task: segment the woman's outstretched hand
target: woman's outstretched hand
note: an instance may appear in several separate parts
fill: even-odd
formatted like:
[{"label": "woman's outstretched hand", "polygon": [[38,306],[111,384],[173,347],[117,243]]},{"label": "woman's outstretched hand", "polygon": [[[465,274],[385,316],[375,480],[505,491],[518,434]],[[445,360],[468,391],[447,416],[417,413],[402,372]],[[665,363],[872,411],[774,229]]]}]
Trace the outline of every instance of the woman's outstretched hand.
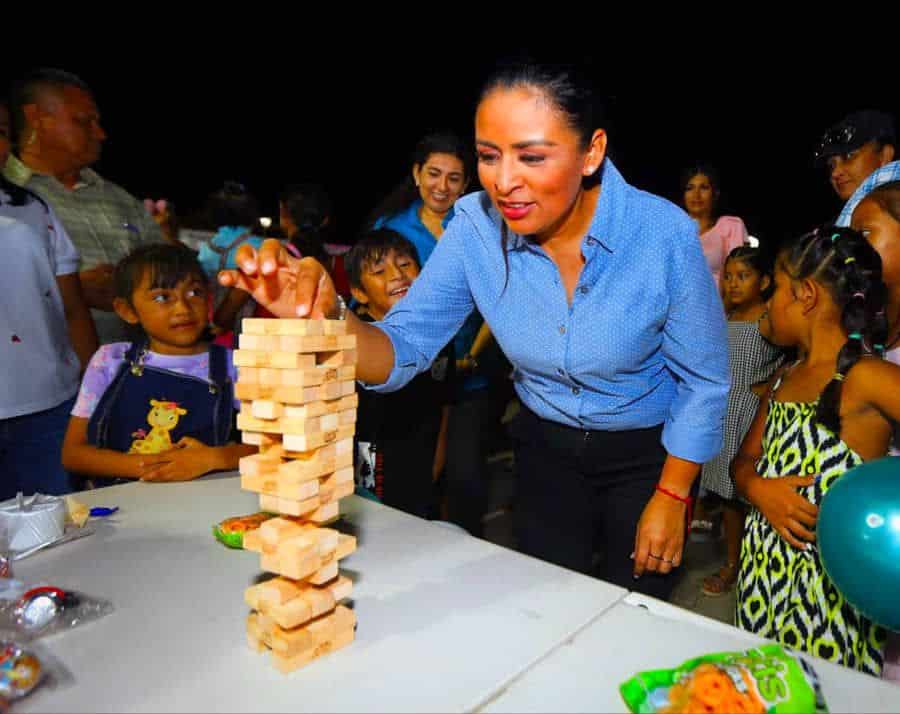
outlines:
[{"label": "woman's outstretched hand", "polygon": [[237,288],[248,292],[254,300],[275,315],[282,318],[311,318],[318,319],[335,317],[338,312],[338,297],[333,282],[326,269],[313,258],[298,259],[291,256],[279,241],[270,239],[263,242],[258,251],[246,243],[240,246],[236,254],[237,270],[221,271],[218,276],[219,283],[224,286]]}]

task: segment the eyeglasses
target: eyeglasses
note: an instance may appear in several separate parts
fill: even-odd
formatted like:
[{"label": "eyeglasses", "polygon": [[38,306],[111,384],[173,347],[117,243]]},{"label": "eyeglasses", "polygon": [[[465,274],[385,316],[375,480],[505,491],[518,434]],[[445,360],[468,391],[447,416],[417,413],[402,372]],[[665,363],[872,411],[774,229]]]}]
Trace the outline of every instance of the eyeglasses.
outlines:
[{"label": "eyeglasses", "polygon": [[823,159],[826,153],[831,149],[836,145],[845,145],[851,143],[858,129],[852,125],[847,125],[842,127],[830,130],[824,135],[815,152],[815,159],[819,160]]}]

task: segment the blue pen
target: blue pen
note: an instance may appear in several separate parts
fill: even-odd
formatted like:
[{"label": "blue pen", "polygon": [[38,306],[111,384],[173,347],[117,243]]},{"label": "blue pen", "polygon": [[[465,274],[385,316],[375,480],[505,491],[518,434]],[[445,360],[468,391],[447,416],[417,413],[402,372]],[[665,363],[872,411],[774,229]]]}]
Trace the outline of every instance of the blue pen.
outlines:
[{"label": "blue pen", "polygon": [[90,509],[89,515],[92,517],[104,517],[109,516],[113,514],[119,510],[119,507],[95,507]]}]

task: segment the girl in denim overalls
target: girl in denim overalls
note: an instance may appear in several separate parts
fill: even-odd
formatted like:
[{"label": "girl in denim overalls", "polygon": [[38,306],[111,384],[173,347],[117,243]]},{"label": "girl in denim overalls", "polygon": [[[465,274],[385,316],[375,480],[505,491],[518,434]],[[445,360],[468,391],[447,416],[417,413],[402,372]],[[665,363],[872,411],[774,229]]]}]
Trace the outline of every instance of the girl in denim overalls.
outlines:
[{"label": "girl in denim overalls", "polygon": [[206,277],[192,252],[180,246],[156,244],[138,248],[118,264],[114,276],[115,294],[114,307],[119,317],[139,329],[140,336],[132,342],[103,345],[90,361],[73,411],[63,447],[63,462],[67,468],[87,476],[150,481],[188,481],[211,471],[236,469],[241,456],[255,452],[255,447],[229,443],[232,428],[234,370],[229,349],[206,342]]}]

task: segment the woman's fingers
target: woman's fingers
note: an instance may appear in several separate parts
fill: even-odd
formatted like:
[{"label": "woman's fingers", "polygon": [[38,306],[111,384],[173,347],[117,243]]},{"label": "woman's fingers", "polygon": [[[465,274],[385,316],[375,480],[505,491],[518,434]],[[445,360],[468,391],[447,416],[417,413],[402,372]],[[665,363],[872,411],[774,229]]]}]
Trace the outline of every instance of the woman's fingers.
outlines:
[{"label": "woman's fingers", "polygon": [[296,273],[295,294],[296,313],[298,317],[307,317],[319,319],[326,317],[322,303],[330,298],[324,293],[328,292],[325,288],[328,282],[326,273],[322,265],[312,258],[305,258],[300,260]]}]

